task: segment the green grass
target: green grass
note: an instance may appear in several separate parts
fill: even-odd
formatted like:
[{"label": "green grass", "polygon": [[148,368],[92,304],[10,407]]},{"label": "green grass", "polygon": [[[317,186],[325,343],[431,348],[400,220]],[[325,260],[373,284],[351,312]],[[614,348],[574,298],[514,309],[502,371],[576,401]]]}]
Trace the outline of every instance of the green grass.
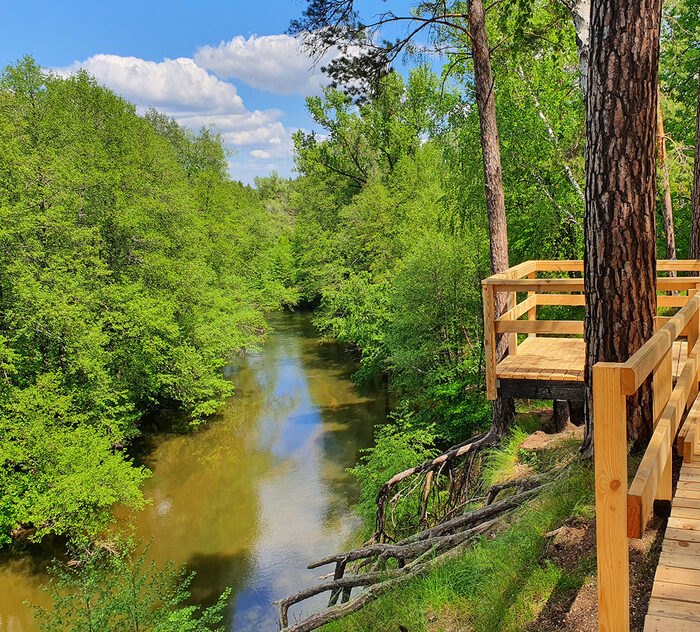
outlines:
[{"label": "green grass", "polygon": [[[459,558],[434,569],[429,575],[406,583],[350,617],[329,624],[323,628],[324,632],[396,632],[401,624],[412,632],[426,631],[429,617],[438,620],[431,624],[431,630],[439,631],[441,614],[460,621],[460,627],[445,628],[451,631],[514,632],[522,630],[535,618],[549,598],[557,591],[577,589],[592,571],[589,563],[571,573],[541,559],[545,541],[543,534],[555,528],[570,516],[591,516],[593,512],[593,475],[588,463],[581,462],[570,466],[566,475],[520,510],[510,527],[492,539],[483,539]],[[513,447],[507,442],[506,449]]]}]

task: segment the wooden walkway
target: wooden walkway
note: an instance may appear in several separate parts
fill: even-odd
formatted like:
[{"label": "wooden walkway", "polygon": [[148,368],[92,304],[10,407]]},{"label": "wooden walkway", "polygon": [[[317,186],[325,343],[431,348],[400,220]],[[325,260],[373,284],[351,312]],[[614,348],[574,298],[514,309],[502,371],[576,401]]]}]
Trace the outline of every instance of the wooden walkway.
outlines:
[{"label": "wooden walkway", "polygon": [[644,632],[681,632],[700,631],[700,463],[695,455],[696,461],[683,464],[677,488],[672,503],[672,510],[666,530],[662,551],[656,573],[647,616],[645,622]]}]

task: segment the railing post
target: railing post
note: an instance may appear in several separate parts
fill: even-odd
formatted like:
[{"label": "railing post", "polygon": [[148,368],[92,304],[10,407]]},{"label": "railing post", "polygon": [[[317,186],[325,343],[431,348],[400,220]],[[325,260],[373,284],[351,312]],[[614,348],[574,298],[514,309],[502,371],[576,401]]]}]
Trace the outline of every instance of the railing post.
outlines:
[{"label": "railing post", "polygon": [[[527,313],[529,321],[535,321],[536,317],[537,305],[529,309]],[[536,271],[528,274],[528,279],[536,279]],[[537,292],[531,291],[528,294],[528,298],[533,297],[537,294],[535,293]],[[535,337],[538,335],[535,333],[530,333],[528,337]]]},{"label": "railing post", "polygon": [[626,398],[621,389],[620,365],[613,363],[598,363],[593,368],[593,394],[596,512],[599,628],[599,632],[629,632],[629,546],[627,536],[627,445],[626,422]]},{"label": "railing post", "polygon": [[[687,336],[687,354],[689,356],[697,341],[700,331],[700,314],[697,310],[690,320],[686,328]],[[689,397],[689,401],[693,401],[698,395],[698,380],[694,378]]]},{"label": "railing post", "polygon": [[[509,355],[517,355],[517,345],[518,347],[517,339],[518,333],[511,333],[507,334],[508,338],[508,349]],[[507,303],[506,310],[510,310],[514,308],[516,304],[517,300],[517,296],[516,292],[510,292],[507,296]]]},{"label": "railing post", "polygon": [[[670,398],[673,386],[672,363],[672,346],[657,367],[653,375],[653,395],[654,427],[656,427],[658,420],[665,408]],[[659,483],[656,499],[664,501],[672,501],[672,458],[669,458],[665,467]]]},{"label": "railing post", "polygon": [[485,282],[482,283],[483,299],[484,327],[484,344],[486,371],[486,384],[487,398],[494,401],[497,397],[496,368],[495,316],[494,297],[494,293],[493,286]]}]

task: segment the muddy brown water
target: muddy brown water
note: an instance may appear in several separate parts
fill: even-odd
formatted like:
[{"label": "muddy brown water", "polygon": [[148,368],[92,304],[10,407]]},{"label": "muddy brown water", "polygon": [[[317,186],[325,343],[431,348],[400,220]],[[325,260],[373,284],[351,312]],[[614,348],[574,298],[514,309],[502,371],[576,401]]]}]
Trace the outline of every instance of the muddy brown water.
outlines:
[{"label": "muddy brown water", "polygon": [[[162,566],[171,560],[197,573],[192,586],[192,602],[210,605],[227,586],[233,589],[226,613],[227,629],[239,632],[262,632],[277,630],[273,601],[311,585],[333,568],[306,570],[306,564],[344,548],[359,524],[350,507],[357,500],[358,488],[346,469],[358,462],[360,450],[371,445],[375,425],[385,421],[388,408],[387,394],[380,384],[360,389],[349,379],[356,366],[339,346],[320,342],[308,314],[276,314],[269,318],[274,330],[261,350],[228,367],[237,390],[217,417],[204,428],[183,434],[157,431],[146,436],[138,458],[154,473],[144,486],[145,497],[152,499],[146,510],[133,514],[117,511],[119,528],[132,523],[136,537],[150,542],[149,556]],[[52,551],[44,549],[0,558],[0,629],[4,632],[33,632],[32,613],[22,602],[46,603],[40,585],[48,579],[42,570]],[[327,601],[327,594],[304,606],[305,613]],[[292,617],[301,613],[292,609]]]}]

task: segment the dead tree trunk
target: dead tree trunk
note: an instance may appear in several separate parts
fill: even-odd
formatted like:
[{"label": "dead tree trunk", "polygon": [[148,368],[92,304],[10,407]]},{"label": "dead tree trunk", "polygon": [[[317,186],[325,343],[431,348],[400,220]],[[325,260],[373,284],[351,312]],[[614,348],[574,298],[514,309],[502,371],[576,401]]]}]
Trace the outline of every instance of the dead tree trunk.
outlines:
[{"label": "dead tree trunk", "polygon": [[[593,448],[592,389],[592,366],[599,361],[625,361],[653,335],[656,306],[655,208],[656,196],[656,116],[661,0],[593,0],[591,12],[591,51],[588,77],[584,280],[586,301],[585,336],[587,342],[585,375],[587,410],[586,434],[583,451],[590,454]],[[648,382],[628,402],[628,431],[631,438],[643,439],[651,434],[653,424],[651,390]]]},{"label": "dead tree trunk", "polygon": [[690,257],[695,259],[700,258],[700,79],[699,77],[698,94],[698,103],[696,127],[695,152],[694,165],[694,173],[692,195],[692,215],[691,226],[690,249]]},{"label": "dead tree trunk", "polygon": [[672,201],[670,187],[670,181],[669,168],[667,160],[666,140],[660,98],[660,89],[657,92],[657,147],[658,165],[661,169],[661,191],[663,206],[664,228],[665,235],[666,255],[666,259],[676,259],[675,231],[674,226]]},{"label": "dead tree trunk", "polygon": [[[490,52],[487,35],[484,9],[482,0],[471,0],[469,8],[469,22],[474,70],[474,85],[479,116],[485,181],[485,194],[490,237],[490,257],[492,274],[501,272],[509,268],[508,244],[499,137],[496,115],[494,87],[490,59]],[[499,434],[503,433],[512,421],[514,413],[514,404],[512,398],[499,397],[493,404],[493,430]],[[507,336],[498,336],[496,343],[497,362],[506,356],[507,349]],[[495,312],[497,318],[506,311],[506,297],[501,293],[497,293],[495,303]]]}]

